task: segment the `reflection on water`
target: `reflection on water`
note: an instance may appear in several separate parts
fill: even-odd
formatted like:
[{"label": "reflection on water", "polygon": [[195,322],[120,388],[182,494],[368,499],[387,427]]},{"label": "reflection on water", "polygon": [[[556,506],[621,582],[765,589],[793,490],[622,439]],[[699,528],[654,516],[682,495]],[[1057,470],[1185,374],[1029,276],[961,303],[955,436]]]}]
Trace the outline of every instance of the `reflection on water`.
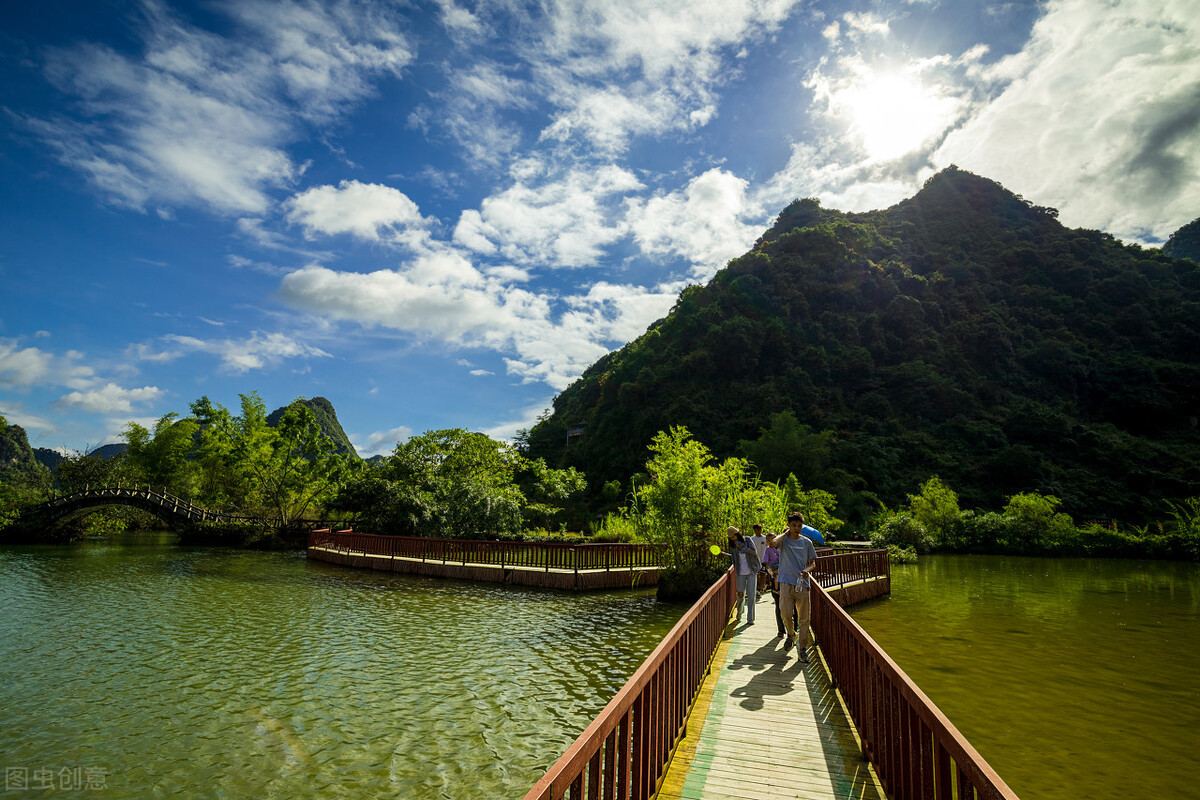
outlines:
[{"label": "reflection on water", "polygon": [[1118,560],[932,556],[914,565],[894,566],[892,597],[854,608],[854,617],[946,714],[1022,798],[1153,798],[1198,797],[1194,767],[1200,748],[1200,564]]},{"label": "reflection on water", "polygon": [[687,607],[656,603],[652,590],[573,594],[366,572],[306,561],[303,555],[178,548],[159,542],[131,541],[58,548],[0,547],[0,751],[4,767],[103,769],[108,790],[88,792],[91,797],[307,797],[495,798],[520,797],[613,695]]}]

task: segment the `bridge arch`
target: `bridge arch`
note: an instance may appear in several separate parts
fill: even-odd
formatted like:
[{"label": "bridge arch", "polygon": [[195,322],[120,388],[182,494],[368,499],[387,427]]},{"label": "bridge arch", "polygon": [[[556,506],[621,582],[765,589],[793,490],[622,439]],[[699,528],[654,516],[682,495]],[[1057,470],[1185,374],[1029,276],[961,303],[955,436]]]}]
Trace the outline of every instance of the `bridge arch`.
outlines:
[{"label": "bridge arch", "polygon": [[183,526],[198,522],[250,522],[252,518],[220,512],[213,512],[195,505],[186,500],[148,487],[127,487],[118,485],[85,489],[53,498],[27,512],[27,516],[55,525],[82,517],[104,507],[123,506],[137,508],[152,514],[173,527]]}]

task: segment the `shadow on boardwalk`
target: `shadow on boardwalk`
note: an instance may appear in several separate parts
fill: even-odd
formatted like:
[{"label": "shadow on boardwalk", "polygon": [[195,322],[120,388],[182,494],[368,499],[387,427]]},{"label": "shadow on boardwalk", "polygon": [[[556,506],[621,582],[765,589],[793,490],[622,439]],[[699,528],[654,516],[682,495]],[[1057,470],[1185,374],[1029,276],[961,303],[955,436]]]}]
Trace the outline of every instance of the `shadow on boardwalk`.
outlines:
[{"label": "shadow on boardwalk", "polygon": [[658,797],[683,800],[777,800],[788,798],[884,799],[884,795],[862,754],[850,723],[844,715],[820,658],[812,648],[808,665],[799,660],[795,649],[783,652],[783,639],[777,637],[770,594],[756,606],[756,624],[731,625],[718,651],[712,672],[702,689],[688,732],[666,774]]}]

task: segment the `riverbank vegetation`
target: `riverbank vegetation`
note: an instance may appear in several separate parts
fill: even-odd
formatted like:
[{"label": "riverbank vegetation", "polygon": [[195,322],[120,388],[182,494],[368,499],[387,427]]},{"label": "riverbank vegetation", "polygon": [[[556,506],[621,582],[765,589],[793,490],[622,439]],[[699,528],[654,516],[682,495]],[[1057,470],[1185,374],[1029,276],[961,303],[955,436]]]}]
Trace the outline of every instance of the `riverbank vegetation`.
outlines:
[{"label": "riverbank vegetation", "polygon": [[[723,543],[728,525],[747,531],[757,521],[770,531],[782,530],[788,510],[803,510],[812,525],[832,537],[867,538],[905,561],[930,552],[1200,559],[1200,497],[1162,503],[1158,521],[1138,526],[1107,520],[1075,521],[1053,494],[1015,493],[998,509],[962,508],[957,492],[935,475],[893,508],[885,507],[863,486],[856,497],[875,506],[864,524],[847,526],[834,491],[844,477],[830,470],[825,486],[806,488],[792,472],[781,480],[765,480],[767,469],[779,474],[787,465],[820,463],[827,436],[812,433],[787,414],[779,415],[757,440],[743,441],[743,451],[754,458],[733,456],[720,460],[684,426],[674,426],[653,436],[643,468],[627,482],[603,482],[599,502],[587,497],[587,477],[573,468],[555,469],[516,446],[460,429],[430,431],[398,444],[390,455],[372,463],[338,452],[304,403],[293,403],[269,425],[262,400],[252,393],[242,396],[238,415],[202,397],[190,406],[191,416],[164,415],[152,431],[132,423],[126,428],[127,451],[112,458],[75,454],[57,462],[53,479],[64,494],[88,487],[150,485],[206,508],[251,517],[250,521],[194,525],[182,533],[184,542],[252,546],[294,544],[312,521],[335,519],[371,533],[456,538],[580,542],[647,542],[663,545],[671,568],[665,583],[691,591],[725,566],[725,558],[712,556],[707,546]],[[13,455],[0,471],[0,533],[15,523],[22,510],[46,499],[50,486],[49,472],[19,468],[23,430],[3,425]],[[112,506],[82,518],[65,530],[36,533],[41,540],[61,541],[153,527],[158,520],[143,510]]]},{"label": "riverbank vegetation", "polygon": [[1115,521],[1089,521],[1078,523],[1062,510],[1059,497],[1029,492],[1014,494],[1000,510],[960,509],[958,495],[937,476],[929,478],[916,493],[908,496],[906,504],[895,510],[884,510],[869,537],[874,545],[922,554],[930,552],[1059,556],[1087,556],[1200,560],[1200,498],[1164,504],[1161,522],[1139,526],[1121,526]]}]

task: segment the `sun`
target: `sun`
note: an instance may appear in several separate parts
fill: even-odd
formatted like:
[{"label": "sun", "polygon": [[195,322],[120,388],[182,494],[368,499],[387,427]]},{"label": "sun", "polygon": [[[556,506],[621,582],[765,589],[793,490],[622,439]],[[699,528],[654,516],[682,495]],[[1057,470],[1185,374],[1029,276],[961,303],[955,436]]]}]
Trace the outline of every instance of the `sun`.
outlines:
[{"label": "sun", "polygon": [[918,78],[902,73],[871,74],[838,94],[837,102],[851,122],[851,130],[860,140],[872,160],[885,161],[894,159],[916,150],[931,137],[944,130],[952,120],[955,104],[953,100],[924,85]]}]

